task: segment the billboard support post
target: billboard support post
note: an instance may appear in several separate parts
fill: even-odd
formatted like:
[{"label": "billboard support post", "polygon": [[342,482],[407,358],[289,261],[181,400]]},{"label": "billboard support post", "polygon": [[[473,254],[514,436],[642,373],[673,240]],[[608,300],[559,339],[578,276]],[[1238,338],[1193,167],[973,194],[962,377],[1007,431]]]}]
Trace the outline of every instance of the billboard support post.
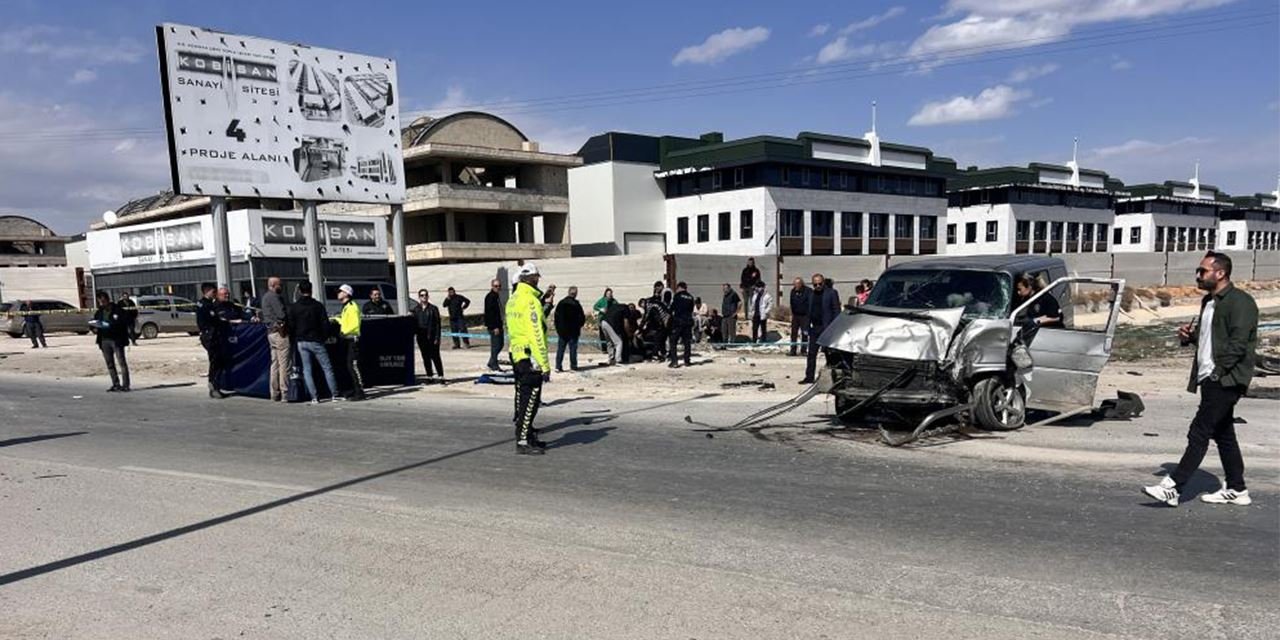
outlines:
[{"label": "billboard support post", "polygon": [[215,196],[210,198],[210,207],[212,218],[214,242],[215,276],[217,286],[231,288],[231,267],[230,244],[227,217],[227,203],[224,197]]},{"label": "billboard support post", "polygon": [[403,204],[396,204],[391,206],[392,220],[392,236],[395,266],[395,283],[398,294],[397,298],[397,312],[403,315],[408,314],[410,307],[410,297],[408,289],[407,256],[405,237]]},{"label": "billboard support post", "polygon": [[307,271],[315,299],[322,302],[327,299],[324,287],[324,281],[320,247],[320,237],[317,210],[317,205],[313,200],[302,201],[304,236],[306,251],[306,261]]}]

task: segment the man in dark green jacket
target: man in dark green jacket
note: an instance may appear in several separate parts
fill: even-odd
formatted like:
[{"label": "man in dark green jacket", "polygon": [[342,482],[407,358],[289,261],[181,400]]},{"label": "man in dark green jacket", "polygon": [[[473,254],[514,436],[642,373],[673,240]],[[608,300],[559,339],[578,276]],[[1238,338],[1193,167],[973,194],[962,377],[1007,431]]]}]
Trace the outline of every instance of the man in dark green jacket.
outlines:
[{"label": "man in dark green jacket", "polygon": [[1176,470],[1158,484],[1143,488],[1146,494],[1173,507],[1178,506],[1181,491],[1203,460],[1210,440],[1216,442],[1227,482],[1218,491],[1200,496],[1203,502],[1217,504],[1250,505],[1251,501],[1244,480],[1244,464],[1234,428],[1234,406],[1246,391],[1253,376],[1257,342],[1258,308],[1252,297],[1231,284],[1232,261],[1226,254],[1210,252],[1202,260],[1196,272],[1197,286],[1206,291],[1198,321],[1179,327],[1178,334],[1183,345],[1195,345],[1197,349],[1191,370],[1188,388],[1193,393],[1199,388],[1201,400],[1188,432],[1188,444]]}]

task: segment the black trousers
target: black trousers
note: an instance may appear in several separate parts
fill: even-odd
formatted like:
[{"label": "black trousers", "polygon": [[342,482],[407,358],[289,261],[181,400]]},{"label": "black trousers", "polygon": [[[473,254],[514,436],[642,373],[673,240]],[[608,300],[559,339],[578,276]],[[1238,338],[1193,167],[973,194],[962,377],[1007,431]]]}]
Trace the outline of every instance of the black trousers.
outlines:
[{"label": "black trousers", "polygon": [[[114,339],[106,338],[101,340],[99,346],[105,361],[113,387],[130,388],[130,374],[125,351],[127,341],[118,341]],[[120,363],[118,371],[116,362]]]},{"label": "black trousers", "polygon": [[427,377],[433,376],[433,367],[440,377],[444,377],[444,373],[440,351],[440,343],[434,340],[434,336],[425,332],[420,332],[416,334],[417,344],[419,348],[424,365],[424,372]]},{"label": "black trousers", "polygon": [[1234,407],[1244,391],[1239,387],[1225,387],[1211,380],[1206,380],[1200,384],[1201,401],[1188,431],[1188,444],[1178,465],[1171,476],[1180,491],[1199,467],[1206,454],[1210,440],[1216,443],[1223,468],[1227,487],[1236,491],[1247,490],[1244,479],[1244,465],[1234,428]]},{"label": "black trousers", "polygon": [[26,322],[24,329],[31,342],[33,348],[40,346],[47,347],[43,324],[39,319],[32,322]]},{"label": "black trousers", "polygon": [[[796,355],[797,351],[796,343],[804,343],[807,345],[809,333],[809,320],[807,316],[793,316],[790,326],[790,355]],[[807,346],[801,346],[800,348],[801,352],[807,355],[808,351]]]},{"label": "black trousers", "polygon": [[514,364],[515,392],[515,410],[514,417],[516,441],[530,443],[537,440],[537,430],[532,427],[541,403],[541,392],[543,381],[542,372],[534,370],[531,358],[526,358]]},{"label": "black trousers", "polygon": [[767,332],[767,318],[760,318],[752,317],[752,343],[758,343],[764,340]]},{"label": "black trousers", "polygon": [[358,338],[344,338],[347,346],[345,364],[353,386],[351,397],[359,399],[364,397],[364,386],[362,377],[359,368],[359,342]]},{"label": "black trousers", "polygon": [[221,380],[223,373],[228,367],[228,359],[221,345],[221,338],[216,334],[207,332],[201,334],[200,341],[207,354],[208,362],[207,380],[210,389],[221,389]]},{"label": "black trousers", "polygon": [[691,361],[691,357],[692,325],[678,324],[673,324],[669,340],[670,340],[668,350],[670,364],[677,364],[677,345],[683,343],[683,361],[685,365],[689,365]]},{"label": "black trousers", "polygon": [[[450,318],[450,331],[453,333],[465,333],[467,328],[465,318],[463,317],[459,317],[455,318]],[[460,347],[460,337],[455,336],[451,338],[454,348]],[[463,337],[461,341],[469,347],[470,345],[469,338]]]},{"label": "black trousers", "polygon": [[504,345],[504,333],[499,329],[496,335],[493,330],[488,330],[490,343],[490,357],[486,366],[492,370],[497,370],[499,366],[498,358]]},{"label": "black trousers", "polygon": [[808,345],[805,378],[807,380],[814,380],[816,373],[816,361],[820,349],[823,354],[828,365],[831,361],[831,357],[825,348],[820,348],[817,342],[818,338],[822,331],[821,328],[810,326],[807,341]]}]

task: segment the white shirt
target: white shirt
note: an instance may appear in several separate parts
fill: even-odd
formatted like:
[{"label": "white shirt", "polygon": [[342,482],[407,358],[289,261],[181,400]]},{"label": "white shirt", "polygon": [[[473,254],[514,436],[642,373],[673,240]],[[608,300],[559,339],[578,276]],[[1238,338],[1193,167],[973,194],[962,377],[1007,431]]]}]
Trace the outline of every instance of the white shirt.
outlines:
[{"label": "white shirt", "polygon": [[1216,299],[1211,298],[1204,308],[1199,324],[1199,334],[1197,356],[1198,366],[1197,381],[1202,382],[1211,376],[1215,367],[1213,357],[1212,334],[1212,324]]}]

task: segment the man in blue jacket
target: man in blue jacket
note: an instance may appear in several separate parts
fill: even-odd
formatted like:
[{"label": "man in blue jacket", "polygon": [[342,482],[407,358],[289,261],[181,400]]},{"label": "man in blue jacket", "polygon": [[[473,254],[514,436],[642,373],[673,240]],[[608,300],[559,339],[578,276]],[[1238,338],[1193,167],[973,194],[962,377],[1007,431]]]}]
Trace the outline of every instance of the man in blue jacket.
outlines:
[{"label": "man in blue jacket", "polygon": [[[816,360],[819,347],[817,343],[818,339],[823,332],[839,315],[842,309],[838,293],[829,281],[821,273],[815,273],[812,277],[812,292],[810,298],[808,347],[805,377],[799,384],[813,384],[816,373]],[[827,350],[822,348],[824,355]]]}]

